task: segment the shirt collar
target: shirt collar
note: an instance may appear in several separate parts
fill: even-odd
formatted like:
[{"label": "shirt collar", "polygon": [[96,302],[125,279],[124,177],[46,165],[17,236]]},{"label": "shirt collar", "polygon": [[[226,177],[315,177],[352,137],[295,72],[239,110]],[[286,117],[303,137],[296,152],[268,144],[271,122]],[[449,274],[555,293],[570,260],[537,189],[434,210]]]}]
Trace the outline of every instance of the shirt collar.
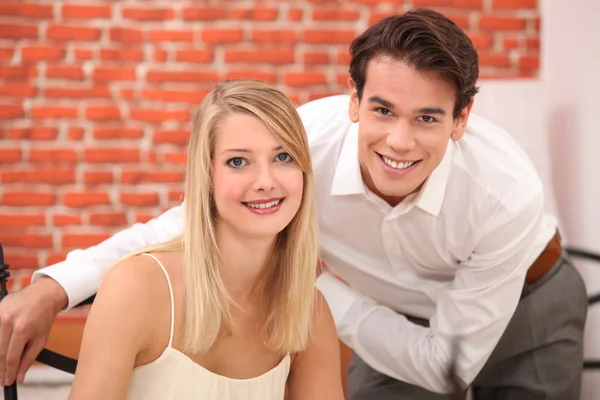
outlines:
[{"label": "shirt collar", "polygon": [[448,142],[444,157],[436,169],[433,171],[425,182],[414,201],[416,206],[434,216],[438,216],[442,206],[445,195],[446,188],[451,168],[454,148],[453,142],[450,138]]},{"label": "shirt collar", "polygon": [[358,156],[358,124],[354,123],[350,127],[345,137],[336,167],[331,190],[331,196],[341,195],[365,194]]},{"label": "shirt collar", "polygon": [[[345,137],[337,164],[331,190],[331,196],[361,194],[366,195],[365,188],[362,178],[358,155],[358,124],[351,124],[350,129]],[[453,154],[453,141],[449,139],[444,157],[436,169],[432,172],[415,198],[413,204],[434,216],[438,215],[441,209],[450,172]]]}]

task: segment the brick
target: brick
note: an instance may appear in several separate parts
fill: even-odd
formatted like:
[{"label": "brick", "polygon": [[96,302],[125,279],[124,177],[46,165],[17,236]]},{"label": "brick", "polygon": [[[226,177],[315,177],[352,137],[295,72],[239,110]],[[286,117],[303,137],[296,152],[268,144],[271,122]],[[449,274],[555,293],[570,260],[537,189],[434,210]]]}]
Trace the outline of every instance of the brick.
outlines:
[{"label": "brick", "polygon": [[174,164],[185,165],[187,162],[187,156],[186,152],[167,152],[169,153],[165,153],[163,158],[164,162]]},{"label": "brick", "polygon": [[250,7],[246,8],[236,8],[229,11],[229,18],[237,20],[264,21],[273,21],[277,20],[278,16],[278,11],[276,8],[268,7]]},{"label": "brick", "polygon": [[144,130],[141,128],[132,128],[122,127],[98,127],[94,128],[93,135],[94,139],[99,140],[129,139],[134,140],[143,138],[144,134]]},{"label": "brick", "polygon": [[526,20],[522,18],[514,17],[501,17],[490,15],[485,15],[480,18],[479,23],[479,28],[483,30],[523,30],[526,25]]},{"label": "brick", "polygon": [[200,104],[209,92],[209,90],[195,90],[191,91],[177,90],[144,89],[141,93],[142,99],[153,101],[167,102]]},{"label": "brick", "polygon": [[46,71],[46,77],[52,79],[58,79],[79,80],[83,80],[85,76],[82,67],[78,66],[66,66],[64,65],[58,66],[48,65]]},{"label": "brick", "polygon": [[355,33],[353,30],[343,29],[307,29],[304,33],[304,41],[315,44],[350,44],[355,37]]},{"label": "brick", "polygon": [[78,154],[76,150],[72,149],[34,149],[36,148],[30,150],[29,155],[29,161],[32,163],[70,163],[72,164],[78,162]]},{"label": "brick", "polygon": [[316,85],[325,85],[327,81],[325,74],[321,72],[290,72],[285,74],[284,73],[283,82],[284,84],[291,87],[300,87]]},{"label": "brick", "polygon": [[30,2],[26,3],[20,0],[20,2],[6,3],[0,4],[0,15],[7,17],[10,16],[20,17],[34,19],[45,19],[53,17],[53,8],[51,4],[37,4],[34,2]]},{"label": "brick", "polygon": [[0,78],[13,81],[18,80],[26,80],[29,78],[33,78],[37,77],[38,69],[34,66],[29,66],[22,65],[18,66],[0,66]]},{"label": "brick", "polygon": [[[9,265],[11,270],[22,269],[36,269],[39,267],[37,255],[25,254],[18,254],[10,252],[5,253],[5,262]],[[17,276],[13,275],[7,282],[7,290],[11,291],[9,285],[10,282],[14,283],[18,275]],[[27,277],[30,279],[30,276]]]},{"label": "brick", "polygon": [[136,73],[135,68],[131,67],[96,67],[93,72],[92,77],[94,81],[102,82],[125,81],[136,81]]},{"label": "brick", "polygon": [[50,168],[47,167],[43,168],[13,169],[0,172],[0,182],[5,183],[34,184],[64,185],[67,184],[74,184],[76,181],[74,168]]},{"label": "brick", "polygon": [[18,148],[0,148],[0,159],[3,164],[8,163],[17,163],[22,161],[22,150]]},{"label": "brick", "polygon": [[43,206],[43,207],[55,205],[56,201],[56,197],[55,193],[47,191],[33,190],[13,190],[15,191],[4,190],[1,199],[2,205],[7,206]]},{"label": "brick", "polygon": [[223,19],[226,17],[227,13],[224,7],[198,7],[187,7],[183,8],[182,13],[182,17],[183,21],[214,21]]},{"label": "brick", "polygon": [[130,89],[121,89],[118,93],[118,97],[123,100],[130,101],[135,101],[139,100],[139,97],[136,90]]},{"label": "brick", "polygon": [[59,106],[33,106],[31,110],[31,117],[34,119],[66,118],[77,118],[77,107]]},{"label": "brick", "polygon": [[121,113],[120,109],[116,106],[110,105],[104,106],[88,106],[85,110],[85,118],[92,121],[108,121],[121,120]]},{"label": "brick", "polygon": [[47,45],[36,45],[32,46],[24,46],[21,50],[21,57],[23,61],[50,61],[63,60],[66,55],[66,51],[64,47],[55,46]]},{"label": "brick", "polygon": [[183,201],[184,193],[181,191],[169,191],[168,196],[168,200],[171,202],[181,202]]},{"label": "brick", "polygon": [[305,65],[321,65],[330,63],[330,58],[327,52],[308,51],[304,54],[303,61]]},{"label": "brick", "polygon": [[142,31],[138,29],[127,28],[121,27],[112,27],[109,31],[109,36],[110,40],[115,42],[132,43],[142,43],[144,40],[144,35]]},{"label": "brick", "polygon": [[90,185],[109,184],[113,183],[113,173],[104,171],[88,171],[84,173],[83,181],[86,185]]},{"label": "brick", "polygon": [[46,258],[46,262],[45,265],[52,265],[61,262],[65,260],[67,255],[66,253],[49,253]]},{"label": "brick", "polygon": [[503,48],[506,49],[515,49],[521,46],[520,45],[521,40],[518,38],[504,38],[502,42],[503,44]]},{"label": "brick", "polygon": [[356,21],[359,19],[360,15],[359,11],[355,9],[350,8],[330,7],[315,8],[312,14],[312,19],[315,21]]},{"label": "brick", "polygon": [[121,182],[125,184],[152,183],[182,183],[184,178],[184,173],[180,171],[150,171],[128,170],[124,170],[121,175]]},{"label": "brick", "polygon": [[508,54],[479,54],[479,63],[481,66],[502,67],[509,67],[511,63]]},{"label": "brick", "polygon": [[374,11],[370,14],[368,22],[368,26],[371,26],[385,18],[392,16],[399,15],[398,13],[391,11]]},{"label": "brick", "polygon": [[144,60],[144,55],[142,49],[138,48],[101,48],[100,51],[100,60],[117,61],[129,61],[140,62]]},{"label": "brick", "polygon": [[295,52],[293,48],[285,47],[263,47],[265,48],[245,49],[226,49],[224,56],[226,63],[253,63],[264,64],[262,63],[279,65],[292,64],[295,62]]},{"label": "brick", "polygon": [[110,234],[106,233],[107,234],[63,234],[61,240],[61,245],[66,248],[84,248],[96,245],[110,237]]},{"label": "brick", "polygon": [[144,22],[149,21],[166,21],[174,19],[174,13],[173,9],[169,8],[148,8],[128,7],[124,7],[121,12],[122,18],[131,20],[136,21]]},{"label": "brick", "polygon": [[80,88],[63,87],[59,88],[55,87],[49,87],[44,90],[44,97],[51,99],[79,99],[102,98],[111,98],[111,94],[109,88],[104,86],[92,86],[94,87]]},{"label": "brick", "polygon": [[35,97],[38,91],[37,87],[28,84],[16,82],[17,83],[10,83],[0,84],[0,97],[9,97],[22,98]]},{"label": "brick", "polygon": [[201,32],[201,40],[206,43],[217,44],[221,44],[242,42],[244,38],[244,33],[242,29],[231,29],[221,28],[219,29],[215,28],[210,29],[206,29]]},{"label": "brick", "polygon": [[159,203],[159,197],[157,193],[142,193],[137,192],[133,193],[120,193],[120,202],[125,205],[140,207],[145,207],[157,206]]},{"label": "brick", "polygon": [[108,5],[81,5],[67,4],[63,5],[61,14],[63,19],[102,19],[111,18],[111,7]]},{"label": "brick", "polygon": [[271,83],[271,84],[275,84],[277,80],[277,74],[274,72],[268,72],[256,70],[231,70],[226,73],[225,79],[230,80],[245,78],[250,79],[255,79],[260,80]]},{"label": "brick", "polygon": [[75,48],[74,51],[74,56],[76,60],[90,60],[95,57],[94,56],[94,51],[90,49],[80,48]]},{"label": "brick", "polygon": [[493,0],[492,7],[494,9],[536,9],[537,7],[538,0]]},{"label": "brick", "polygon": [[206,72],[194,70],[149,70],[146,76],[146,81],[153,83],[178,82],[193,83],[197,84],[205,82],[210,83],[215,83],[218,81],[219,77],[217,72],[207,71]]},{"label": "brick", "polygon": [[288,20],[294,22],[298,22],[302,21],[303,17],[303,10],[298,8],[293,8],[288,11]]},{"label": "brick", "polygon": [[525,45],[527,49],[534,50],[538,50],[540,47],[540,39],[535,37],[525,38]]},{"label": "brick", "polygon": [[81,216],[78,214],[57,214],[53,216],[52,221],[54,226],[60,226],[58,227],[66,226],[81,225],[82,223]]},{"label": "brick", "polygon": [[98,28],[80,26],[60,25],[55,24],[49,26],[47,29],[47,35],[48,39],[60,41],[99,41],[101,34],[101,30]]},{"label": "brick", "polygon": [[12,247],[32,248],[45,249],[52,248],[53,246],[52,235],[48,234],[36,234],[28,233],[14,234],[0,233],[0,242],[3,246]]},{"label": "brick", "polygon": [[0,47],[0,60],[6,61],[10,60],[13,56],[14,52],[14,48],[8,47]]},{"label": "brick", "polygon": [[344,72],[342,73],[338,73],[336,76],[336,81],[339,85],[346,86],[348,85],[348,81],[350,77],[348,72]]},{"label": "brick", "polygon": [[489,49],[493,46],[494,38],[490,35],[486,35],[470,34],[469,36],[472,42],[475,49],[480,50],[485,49]]},{"label": "brick", "polygon": [[38,39],[38,26],[36,25],[19,24],[7,23],[0,23],[0,38],[11,39]]},{"label": "brick", "polygon": [[252,32],[252,36],[251,41],[259,43],[287,43],[292,44],[297,42],[297,36],[295,30],[285,29],[254,29]]},{"label": "brick", "polygon": [[154,30],[149,32],[149,40],[152,42],[194,42],[194,31],[191,29],[161,29],[159,30]]},{"label": "brick", "polygon": [[0,214],[0,228],[15,228],[19,227],[40,226],[45,226],[45,216],[42,214],[16,214],[13,213],[9,214]]},{"label": "brick", "polygon": [[[39,127],[17,128],[13,128],[8,131],[7,139],[12,139],[23,140],[42,141],[48,141],[55,140],[58,136],[58,129],[53,127],[43,127]],[[2,110],[4,106],[0,106],[0,110]]]},{"label": "brick", "polygon": [[96,163],[136,163],[140,162],[140,149],[114,148],[86,148],[84,151],[84,158],[85,162]]},{"label": "brick", "polygon": [[145,223],[154,218],[156,217],[153,214],[149,213],[143,213],[139,212],[141,213],[136,213],[134,216],[134,222],[137,223]]},{"label": "brick", "polygon": [[175,60],[178,62],[203,63],[212,63],[214,59],[214,51],[210,49],[186,49],[182,50],[177,50],[175,53]]},{"label": "brick", "polygon": [[24,110],[22,104],[12,104],[0,103],[0,120],[7,120],[19,118],[24,118]]},{"label": "brick", "polygon": [[460,9],[482,9],[482,0],[413,0],[413,5],[416,7],[448,7]]},{"label": "brick", "polygon": [[70,140],[81,140],[83,139],[85,134],[85,130],[82,128],[72,127],[71,126],[67,132],[67,138]]},{"label": "brick", "polygon": [[158,124],[169,121],[189,122],[190,118],[189,110],[169,110],[159,109],[137,108],[131,108],[130,117],[132,120],[143,121]]},{"label": "brick", "polygon": [[76,208],[80,208],[99,205],[110,205],[111,203],[108,192],[93,192],[88,191],[84,192],[73,192],[64,194],[63,199],[64,206]]},{"label": "brick", "polygon": [[520,69],[538,69],[540,65],[539,56],[535,55],[536,56],[530,55],[521,55],[518,62],[518,65]]},{"label": "brick", "polygon": [[152,140],[153,144],[172,144],[182,146],[187,146],[190,136],[190,130],[182,129],[172,129],[170,130],[158,130],[153,133]]},{"label": "brick", "polygon": [[122,226],[127,224],[125,213],[113,212],[115,213],[94,213],[90,214],[90,225],[107,226]]},{"label": "brick", "polygon": [[168,53],[166,50],[160,49],[155,49],[154,52],[153,57],[153,61],[162,62],[166,62],[168,57]]}]

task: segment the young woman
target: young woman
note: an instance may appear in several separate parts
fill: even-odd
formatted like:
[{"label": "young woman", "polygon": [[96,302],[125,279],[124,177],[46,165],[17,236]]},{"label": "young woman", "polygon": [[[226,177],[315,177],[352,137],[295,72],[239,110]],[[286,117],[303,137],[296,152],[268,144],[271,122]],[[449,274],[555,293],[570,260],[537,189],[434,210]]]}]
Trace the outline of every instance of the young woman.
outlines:
[{"label": "young woman", "polygon": [[174,241],[142,250],[116,263],[104,277],[86,324],[77,372],[72,387],[70,399],[238,399],[242,400],[299,399],[342,399],[338,340],[331,315],[324,300],[314,289],[317,260],[316,223],[310,154],[305,131],[293,104],[278,90],[262,81],[238,80],[219,84],[201,104],[195,118],[189,145],[186,181],[184,234]]}]

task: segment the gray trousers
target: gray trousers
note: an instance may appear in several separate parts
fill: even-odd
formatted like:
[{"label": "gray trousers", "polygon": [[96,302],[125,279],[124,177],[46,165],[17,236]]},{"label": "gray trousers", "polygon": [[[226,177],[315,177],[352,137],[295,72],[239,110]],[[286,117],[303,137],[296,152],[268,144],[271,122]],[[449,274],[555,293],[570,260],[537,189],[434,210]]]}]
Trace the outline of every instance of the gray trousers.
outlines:
[{"label": "gray trousers", "polygon": [[[588,302],[586,289],[581,277],[569,260],[562,259],[539,281],[524,288],[520,301],[508,326],[484,367],[470,386],[473,400],[579,400],[583,358],[583,334],[587,313]],[[374,370],[355,355],[350,366],[348,377],[348,400],[449,400],[452,396],[432,392],[394,379]],[[420,325],[429,325],[427,320],[414,320]]]}]

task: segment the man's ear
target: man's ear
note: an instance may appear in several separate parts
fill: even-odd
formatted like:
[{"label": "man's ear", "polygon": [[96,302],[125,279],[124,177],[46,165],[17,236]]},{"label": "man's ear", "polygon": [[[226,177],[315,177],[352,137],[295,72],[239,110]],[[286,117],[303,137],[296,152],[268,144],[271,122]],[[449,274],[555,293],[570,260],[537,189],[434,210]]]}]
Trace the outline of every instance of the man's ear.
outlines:
[{"label": "man's ear", "polygon": [[451,139],[454,141],[458,141],[463,137],[473,104],[472,100],[467,106],[463,108],[458,116],[454,120],[453,125],[453,129],[451,135]]},{"label": "man's ear", "polygon": [[351,78],[348,78],[348,84],[350,93],[349,110],[349,118],[353,123],[357,123],[359,120],[359,100],[358,95],[355,84]]}]

